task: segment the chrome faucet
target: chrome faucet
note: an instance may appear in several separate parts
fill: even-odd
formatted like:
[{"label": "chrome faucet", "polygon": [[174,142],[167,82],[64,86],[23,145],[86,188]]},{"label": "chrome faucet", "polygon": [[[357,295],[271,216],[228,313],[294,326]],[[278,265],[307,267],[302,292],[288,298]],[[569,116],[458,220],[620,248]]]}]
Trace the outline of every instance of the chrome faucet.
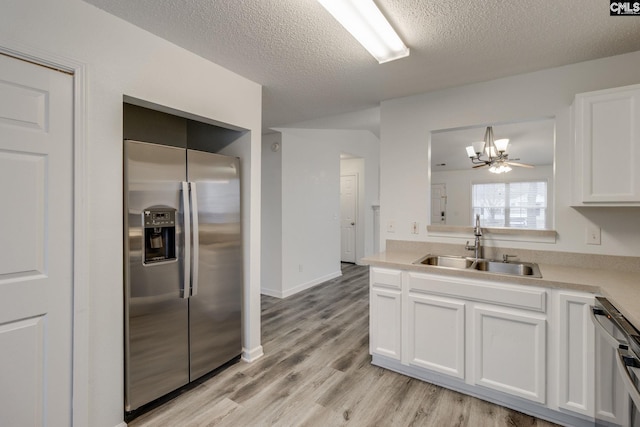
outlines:
[{"label": "chrome faucet", "polygon": [[469,241],[466,242],[465,249],[468,250],[473,250],[476,263],[482,256],[482,248],[480,238],[482,235],[482,231],[480,227],[480,215],[476,213],[474,231],[475,241],[473,246],[469,245]]}]

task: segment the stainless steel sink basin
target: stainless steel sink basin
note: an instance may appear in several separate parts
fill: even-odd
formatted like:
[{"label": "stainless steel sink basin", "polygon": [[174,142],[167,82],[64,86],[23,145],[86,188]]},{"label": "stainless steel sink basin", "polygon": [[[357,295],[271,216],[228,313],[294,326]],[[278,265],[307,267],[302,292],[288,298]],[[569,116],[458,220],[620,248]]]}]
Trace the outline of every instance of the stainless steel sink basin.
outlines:
[{"label": "stainless steel sink basin", "polygon": [[479,271],[484,271],[497,274],[503,274],[519,276],[536,277],[541,277],[541,275],[537,264],[520,262],[505,262],[489,260],[479,260],[475,266],[475,269]]},{"label": "stainless steel sink basin", "polygon": [[474,270],[482,272],[505,275],[542,278],[538,265],[534,263],[520,262],[504,262],[495,260],[479,259],[476,263],[474,258],[457,256],[437,255],[428,255],[414,262],[414,264],[419,264],[445,268],[463,270]]},{"label": "stainless steel sink basin", "polygon": [[456,256],[447,256],[427,255],[427,256],[417,261],[416,263],[426,265],[442,267],[458,269],[464,269],[469,268],[472,264],[474,260],[469,258]]}]

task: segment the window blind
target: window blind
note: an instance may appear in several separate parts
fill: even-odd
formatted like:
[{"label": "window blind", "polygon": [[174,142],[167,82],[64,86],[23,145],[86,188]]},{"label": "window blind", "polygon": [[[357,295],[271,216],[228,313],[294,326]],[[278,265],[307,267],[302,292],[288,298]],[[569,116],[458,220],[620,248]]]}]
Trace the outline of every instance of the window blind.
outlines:
[{"label": "window blind", "polygon": [[533,229],[545,229],[547,224],[547,181],[524,181],[518,182],[484,183],[472,184],[472,207],[471,218],[475,218],[475,214],[480,214],[481,223],[482,227],[503,227]]}]

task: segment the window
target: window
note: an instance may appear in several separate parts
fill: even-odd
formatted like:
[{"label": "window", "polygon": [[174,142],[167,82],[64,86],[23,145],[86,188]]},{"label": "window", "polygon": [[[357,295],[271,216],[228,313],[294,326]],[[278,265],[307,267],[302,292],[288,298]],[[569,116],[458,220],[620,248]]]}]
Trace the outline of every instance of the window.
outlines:
[{"label": "window", "polygon": [[527,181],[525,182],[508,182],[472,184],[472,219],[479,213],[482,227],[506,227],[532,229],[547,229],[547,181]]}]

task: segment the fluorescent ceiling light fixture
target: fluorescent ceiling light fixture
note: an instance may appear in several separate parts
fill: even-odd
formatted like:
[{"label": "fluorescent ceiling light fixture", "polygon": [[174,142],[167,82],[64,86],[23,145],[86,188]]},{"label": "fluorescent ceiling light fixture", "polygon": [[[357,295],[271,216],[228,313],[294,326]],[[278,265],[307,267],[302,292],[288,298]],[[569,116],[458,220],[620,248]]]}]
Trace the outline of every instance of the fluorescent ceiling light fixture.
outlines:
[{"label": "fluorescent ceiling light fixture", "polygon": [[334,17],[348,31],[377,59],[379,63],[383,63],[409,56],[409,50],[405,45],[375,4],[373,0],[318,0]]}]

